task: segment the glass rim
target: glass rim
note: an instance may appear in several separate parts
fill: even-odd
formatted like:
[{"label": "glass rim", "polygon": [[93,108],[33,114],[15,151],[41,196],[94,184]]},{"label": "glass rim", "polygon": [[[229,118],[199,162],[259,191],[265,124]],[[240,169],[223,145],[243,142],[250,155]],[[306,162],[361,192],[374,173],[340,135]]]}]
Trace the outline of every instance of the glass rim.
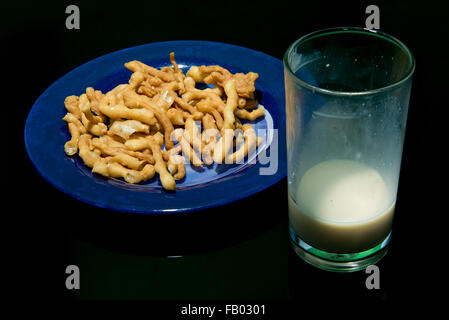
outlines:
[{"label": "glass rim", "polygon": [[[357,96],[370,95],[392,90],[397,87],[401,86],[405,82],[413,75],[415,68],[415,59],[409,48],[402,42],[398,39],[382,31],[357,27],[334,27],[330,28],[322,29],[306,34],[295,41],[289,46],[284,54],[283,61],[284,67],[293,77],[294,81],[303,87],[313,91],[314,92],[330,95],[341,96]],[[389,85],[365,91],[352,92],[331,90],[312,85],[298,77],[293,71],[288,60],[290,52],[300,44],[306,40],[309,40],[330,33],[355,33],[378,37],[391,42],[398,46],[407,56],[410,61],[410,67],[402,78]]]}]

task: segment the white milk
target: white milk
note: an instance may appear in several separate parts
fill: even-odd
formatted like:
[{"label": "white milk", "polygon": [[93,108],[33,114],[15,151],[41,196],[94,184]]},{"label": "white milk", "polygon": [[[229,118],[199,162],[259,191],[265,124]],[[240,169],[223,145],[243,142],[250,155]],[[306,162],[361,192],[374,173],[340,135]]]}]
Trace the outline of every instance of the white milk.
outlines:
[{"label": "white milk", "polygon": [[308,170],[301,179],[296,189],[295,200],[289,196],[289,210],[290,224],[298,236],[309,245],[328,252],[341,253],[351,253],[360,252],[372,248],[384,240],[390,232],[395,202],[392,202],[388,189],[381,175],[374,169],[358,162],[347,160],[330,160],[319,163]]}]

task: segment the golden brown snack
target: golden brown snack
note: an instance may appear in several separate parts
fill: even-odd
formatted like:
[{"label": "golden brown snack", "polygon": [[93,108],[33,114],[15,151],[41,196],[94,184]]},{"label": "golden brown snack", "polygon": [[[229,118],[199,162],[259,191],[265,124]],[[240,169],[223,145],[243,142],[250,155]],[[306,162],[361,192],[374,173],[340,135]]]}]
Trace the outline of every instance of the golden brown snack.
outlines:
[{"label": "golden brown snack", "polygon": [[169,82],[174,81],[176,80],[174,74],[166,72],[164,72],[153,67],[147,65],[139,61],[134,60],[125,64],[125,67],[134,72],[139,71],[160,79],[165,82]]},{"label": "golden brown snack", "polygon": [[109,127],[109,131],[108,134],[114,134],[121,137],[126,140],[128,140],[133,133],[138,132],[142,132],[148,134],[149,134],[149,126],[137,120],[117,120],[113,122],[113,124]]},{"label": "golden brown snack", "polygon": [[194,119],[197,120],[201,119],[203,115],[204,114],[200,112],[191,105],[183,100],[179,97],[176,97],[174,101],[178,105],[183,109],[190,113],[191,117],[192,115]]},{"label": "golden brown snack", "polygon": [[[136,92],[130,91],[128,95],[128,103],[133,104],[137,104],[145,108],[153,113],[156,117],[159,122],[164,128],[165,144],[166,149],[169,149],[173,147],[173,142],[171,139],[171,133],[173,132],[174,128],[170,120],[167,116],[165,112],[154,105],[150,98],[146,96],[137,94]],[[125,100],[126,103],[126,97]]]},{"label": "golden brown snack", "polygon": [[89,88],[86,88],[86,95],[89,101],[91,106],[91,110],[100,118],[103,123],[107,120],[106,116],[101,113],[99,109],[99,101],[103,98],[103,94],[99,90],[95,90],[91,87],[87,87]]},{"label": "golden brown snack", "polygon": [[137,136],[139,137],[134,137],[129,139],[125,141],[124,146],[125,144],[126,148],[132,151],[139,151],[150,148],[150,146],[147,138],[145,137]]},{"label": "golden brown snack", "polygon": [[124,166],[125,166],[130,169],[133,169],[138,171],[142,169],[147,161],[140,160],[134,157],[127,154],[118,152],[118,153],[110,158],[110,162],[117,162]]},{"label": "golden brown snack", "polygon": [[220,139],[216,142],[213,153],[213,158],[214,162],[219,163],[223,163],[223,162],[227,156],[233,145],[234,131],[233,129],[224,129],[224,127],[221,131],[221,135]]},{"label": "golden brown snack", "polygon": [[213,65],[209,66],[191,67],[187,73],[187,75],[193,78],[197,82],[204,82],[209,84],[213,84],[220,87],[224,87],[226,82],[230,79],[233,79],[235,82],[237,92],[240,97],[247,98],[252,98],[255,90],[255,80],[260,76],[256,73],[250,72],[246,74],[240,73],[232,74],[226,69],[220,66]]},{"label": "golden brown snack", "polygon": [[204,130],[203,130],[201,138],[203,142],[203,151],[202,149],[203,158],[208,160],[203,160],[207,164],[212,164],[208,162],[213,162],[213,153],[215,146],[217,137],[219,133],[214,118],[209,114],[207,114],[203,117],[202,122]]},{"label": "golden brown snack", "polygon": [[244,158],[247,155],[254,151],[258,143],[254,128],[250,125],[246,124],[242,126],[242,127],[244,135],[244,142],[242,146],[236,151],[231,155],[231,161],[234,163],[240,163]]},{"label": "golden brown snack", "polygon": [[211,105],[219,110],[219,112],[223,112],[225,106],[225,102],[215,93],[210,91],[205,90],[197,90],[189,91],[182,95],[182,99],[187,103],[189,103],[195,100],[199,100],[208,98],[211,100],[210,103]]},{"label": "golden brown snack", "polygon": [[234,112],[237,107],[238,101],[238,96],[236,91],[235,82],[231,79],[226,82],[224,86],[224,90],[225,90],[227,97],[226,105],[223,112],[224,117],[223,115],[224,120],[222,129],[234,129],[234,123],[235,121]]},{"label": "golden brown snack", "polygon": [[240,97],[238,99],[238,108],[244,108],[246,105],[246,101],[248,101],[244,98]]},{"label": "golden brown snack", "polygon": [[161,111],[165,111],[169,109],[173,103],[175,98],[177,95],[173,90],[169,89],[163,89],[160,94],[157,94],[153,99],[155,107],[159,108]]},{"label": "golden brown snack", "polygon": [[107,116],[112,119],[121,119],[121,118],[133,120],[137,120],[146,124],[150,125],[154,125],[157,121],[152,111],[144,108],[139,108],[131,109],[124,105],[119,104],[115,105],[109,105],[105,103],[105,99],[103,99],[99,106],[101,112]]},{"label": "golden brown snack", "polygon": [[158,94],[158,93],[154,88],[150,87],[143,85],[145,86],[140,86],[137,91],[137,93],[145,95],[151,98]]},{"label": "golden brown snack", "polygon": [[253,97],[253,93],[255,90],[255,81],[259,76],[258,74],[253,72],[246,73],[248,74],[238,73],[234,74],[232,77],[236,84],[236,90],[238,94],[240,97],[249,98]]},{"label": "golden brown snack", "polygon": [[175,108],[170,108],[166,113],[168,118],[169,118],[173,125],[184,125],[184,119],[182,111],[179,110]]},{"label": "golden brown snack", "polygon": [[145,165],[143,169],[139,171],[131,169],[126,168],[119,163],[113,161],[105,163],[102,161],[97,163],[93,169],[93,173],[94,172],[101,174],[108,177],[108,176],[116,178],[123,178],[127,182],[133,184],[148,180],[152,178],[155,173],[155,169],[153,165],[149,164]]},{"label": "golden brown snack", "polygon": [[82,134],[80,137],[78,142],[79,154],[84,163],[89,167],[92,168],[96,162],[100,160],[100,155],[96,152],[92,151],[90,147],[91,141],[90,141],[92,137],[90,134]]},{"label": "golden brown snack", "polygon": [[[107,177],[121,178],[130,183],[136,183],[150,179],[158,172],[162,187],[167,190],[175,190],[176,186],[175,180],[184,179],[186,172],[184,159],[189,159],[193,166],[210,165],[216,163],[234,163],[243,160],[261,141],[250,124],[241,124],[240,119],[252,121],[264,115],[263,107],[255,108],[258,104],[254,98],[255,84],[258,74],[252,72],[232,74],[229,70],[217,65],[205,66],[192,66],[185,76],[177,63],[173,51],[169,57],[171,65],[157,69],[135,60],[125,63],[125,67],[132,71],[128,83],[120,84],[105,94],[89,86],[79,97],[74,95],[66,97],[64,104],[68,112],[63,119],[67,123],[71,138],[63,147],[67,155],[74,155],[78,153],[83,162],[95,172]],[[214,86],[203,89],[196,88],[196,82]],[[199,128],[195,120],[202,124]],[[179,143],[174,145],[175,140]]]},{"label": "golden brown snack", "polygon": [[170,171],[173,176],[175,180],[179,180],[185,177],[186,172],[185,165],[184,157],[178,154],[182,151],[182,148],[180,144],[178,144],[168,151],[164,151],[163,154],[164,160],[168,161],[167,162],[174,170]]},{"label": "golden brown snack", "polygon": [[175,179],[175,180],[179,180],[185,177],[185,164],[184,159],[181,155],[177,154],[182,151],[182,148],[180,144],[178,144],[168,151],[162,150],[163,159],[167,162],[167,170],[172,174]]},{"label": "golden brown snack", "polygon": [[[190,144],[193,148],[195,150],[200,154],[202,159],[206,165],[210,165],[213,163],[211,147],[206,148],[204,141],[202,139],[200,132],[193,119],[191,117],[186,120],[185,126],[185,130],[183,136]],[[192,159],[198,162],[196,158],[192,154]]]},{"label": "golden brown snack", "polygon": [[105,157],[107,158],[101,158],[94,162],[91,172],[94,173],[100,174],[106,177],[110,177],[111,176],[109,173],[109,157]]},{"label": "golden brown snack", "polygon": [[204,80],[208,75],[209,77],[209,73],[200,71],[200,67],[196,66],[192,66],[188,71],[186,74],[186,76],[191,78],[196,82],[204,82]]},{"label": "golden brown snack", "polygon": [[184,86],[186,91],[193,91],[195,88],[195,81],[192,77],[188,76],[187,75],[184,79]]},{"label": "golden brown snack", "polygon": [[152,136],[153,138],[156,143],[162,148],[162,147],[164,143],[164,135],[162,133],[158,132],[154,134],[152,134]]},{"label": "golden brown snack", "polygon": [[133,153],[123,148],[111,147],[108,142],[111,141],[101,138],[92,138],[92,145],[99,149],[102,154],[109,156],[109,162],[118,162],[123,165],[131,169],[140,170],[142,169],[146,162],[151,162],[146,159],[142,159],[135,157],[136,153]]},{"label": "golden brown snack", "polygon": [[107,132],[107,126],[102,122],[102,118],[98,116],[94,116],[91,111],[91,105],[88,99],[86,94],[82,94],[79,98],[79,108],[81,112],[81,121],[88,132],[98,136],[100,136]]},{"label": "golden brown snack", "polygon": [[242,129],[242,124],[239,118],[235,118],[235,120],[234,125],[235,129]]},{"label": "golden brown snack", "polygon": [[65,98],[64,105],[65,103],[65,108],[66,108],[68,112],[75,116],[78,120],[81,120],[81,112],[79,108],[79,97],[77,96],[72,95]]},{"label": "golden brown snack", "polygon": [[[123,91],[125,91],[128,86],[128,84],[122,84],[118,85],[110,91],[107,93],[115,97],[118,94]],[[115,104],[118,102],[114,101],[113,104]]]},{"label": "golden brown snack", "polygon": [[173,134],[175,138],[181,146],[182,149],[182,153],[188,158],[193,165],[197,167],[202,165],[203,163],[194,150],[189,142],[189,140],[190,136],[185,136],[185,133],[183,129],[177,129],[175,130],[174,130]]},{"label": "golden brown snack", "polygon": [[198,151],[201,152],[202,147],[201,138],[198,128],[195,123],[195,122],[192,117],[191,117],[186,120],[185,125],[185,130],[184,135],[192,146],[194,148]]},{"label": "golden brown snack", "polygon": [[[125,154],[133,157],[139,160],[143,160],[151,164],[154,164],[154,159],[152,154],[129,150],[127,144],[129,140],[124,144],[115,141],[112,137],[108,136],[103,136],[99,138],[92,138],[92,145],[101,150],[102,154],[109,156],[115,156],[119,154]],[[149,148],[148,143],[145,147]]]},{"label": "golden brown snack", "polygon": [[69,131],[71,135],[71,140],[67,141],[64,146],[65,153],[70,156],[71,156],[75,155],[78,151],[78,143],[80,135],[80,131],[78,128],[76,124],[69,122],[68,125]]},{"label": "golden brown snack", "polygon": [[211,106],[213,102],[209,99],[204,99],[200,101],[199,101],[196,106],[198,110],[204,113],[207,113],[213,116],[215,120],[216,125],[220,131],[223,127],[223,119],[219,111],[215,108]]},{"label": "golden brown snack", "polygon": [[176,179],[174,180],[179,180],[184,178],[186,173],[185,166],[184,158],[180,155],[172,155],[172,159],[171,157],[170,161],[177,165],[176,169],[176,173],[172,176]]},{"label": "golden brown snack", "polygon": [[124,91],[123,91],[119,93],[123,93],[126,89],[126,91],[132,91],[136,90],[145,79],[145,77],[143,73],[139,71],[135,71],[131,76],[129,82],[129,84]]},{"label": "golden brown snack", "polygon": [[154,167],[157,173],[159,174],[161,183],[164,189],[169,190],[175,190],[175,186],[176,184],[174,179],[172,175],[168,172],[165,161],[164,161],[160,147],[156,142],[152,136],[149,136],[148,138],[155,162],[155,166]]},{"label": "golden brown snack", "polygon": [[263,106],[258,106],[260,107],[250,112],[244,109],[239,109],[235,110],[234,114],[239,118],[248,120],[253,121],[258,118],[264,116],[264,110]]},{"label": "golden brown snack", "polygon": [[174,56],[174,52],[171,52],[170,55],[170,60],[173,66],[173,68],[176,80],[178,84],[178,89],[180,94],[182,94],[186,91],[184,83],[184,79],[185,77],[181,69],[179,69],[178,64],[177,64]]},{"label": "golden brown snack", "polygon": [[87,132],[86,129],[79,119],[72,114],[73,113],[68,112],[62,119],[68,123],[72,123],[75,124],[80,134],[86,133]]},{"label": "golden brown snack", "polygon": [[244,109],[249,110],[251,110],[255,108],[260,105],[259,104],[258,101],[253,99],[248,99],[245,104]]},{"label": "golden brown snack", "polygon": [[211,114],[205,114],[203,118],[202,117],[203,133],[206,133],[207,131],[208,130],[215,129],[216,131],[217,127],[216,122],[214,118]]}]

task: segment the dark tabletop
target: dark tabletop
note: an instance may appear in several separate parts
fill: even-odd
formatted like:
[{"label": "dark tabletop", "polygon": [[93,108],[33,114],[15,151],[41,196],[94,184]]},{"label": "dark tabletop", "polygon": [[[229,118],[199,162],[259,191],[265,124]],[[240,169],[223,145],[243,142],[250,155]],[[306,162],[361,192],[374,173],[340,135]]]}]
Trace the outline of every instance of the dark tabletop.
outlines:
[{"label": "dark tabletop", "polygon": [[[437,182],[443,175],[444,157],[440,154],[447,146],[444,123],[440,124],[447,102],[442,93],[446,92],[447,56],[443,48],[448,39],[447,3],[434,1],[412,3],[397,1],[376,2],[381,11],[381,29],[405,42],[415,56],[417,64],[411,97],[392,240],[388,254],[378,264],[381,274],[381,290],[368,290],[364,284],[368,275],[363,271],[349,274],[330,273],[313,268],[298,258],[290,248],[287,229],[286,179],[254,196],[218,208],[178,215],[143,216],[109,211],[82,203],[58,191],[46,183],[34,169],[24,149],[23,130],[27,115],[33,103],[45,89],[65,73],[94,58],[116,50],[146,43],[171,40],[205,40],[231,43],[261,51],[281,59],[288,45],[304,34],[327,27],[340,26],[365,26],[365,8],[371,3],[363,1],[356,4],[318,1],[297,2],[294,7],[288,2],[201,1],[172,2],[156,1],[117,3],[111,1],[77,2],[81,13],[80,30],[67,30],[65,9],[70,3],[64,1],[59,3],[24,2],[7,4],[2,21],[2,38],[6,39],[7,47],[4,63],[7,69],[7,105],[1,106],[6,110],[7,126],[3,125],[7,139],[2,158],[8,179],[1,182],[7,189],[4,202],[14,204],[1,210],[7,220],[5,236],[6,252],[4,278],[11,296],[19,298],[76,300],[80,299],[231,300],[277,301],[293,306],[316,306],[336,301],[347,306],[359,304],[394,305],[400,301],[420,301],[433,295],[428,286],[445,275],[433,244],[444,242],[444,232],[435,231],[440,225],[432,219],[442,214],[435,201],[438,197]],[[72,264],[77,265],[81,273],[81,289],[69,291],[65,287],[65,267]]]}]

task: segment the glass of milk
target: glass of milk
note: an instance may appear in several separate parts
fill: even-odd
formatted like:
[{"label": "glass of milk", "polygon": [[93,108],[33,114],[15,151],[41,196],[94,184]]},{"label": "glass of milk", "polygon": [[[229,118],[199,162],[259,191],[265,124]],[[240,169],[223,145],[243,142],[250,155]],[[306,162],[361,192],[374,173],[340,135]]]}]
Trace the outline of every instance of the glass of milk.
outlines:
[{"label": "glass of milk", "polygon": [[295,41],[287,50],[284,57],[287,127],[289,225],[292,244],[296,253],[307,262],[322,269],[343,272],[360,270],[378,261],[385,255],[391,235],[392,223],[396,199],[411,86],[415,64],[413,56],[409,49],[397,39],[382,32],[356,28],[332,28],[311,33]]}]

